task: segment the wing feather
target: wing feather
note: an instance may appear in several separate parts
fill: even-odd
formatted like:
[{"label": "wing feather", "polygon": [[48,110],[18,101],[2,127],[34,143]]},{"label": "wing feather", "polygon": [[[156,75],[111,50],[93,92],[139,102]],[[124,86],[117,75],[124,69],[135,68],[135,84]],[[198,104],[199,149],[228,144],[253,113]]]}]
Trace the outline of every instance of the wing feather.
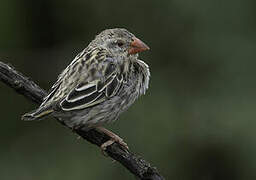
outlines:
[{"label": "wing feather", "polygon": [[65,111],[77,110],[86,108],[92,106],[105,100],[104,98],[104,94],[102,93],[96,92],[91,95],[80,99],[76,101],[70,102],[66,100],[62,101],[61,104],[62,109]]},{"label": "wing feather", "polygon": [[66,100],[69,102],[73,102],[77,101],[86,97],[92,96],[97,90],[96,91],[96,86],[94,85],[90,87],[89,88],[89,85],[87,89],[79,90],[76,89],[71,92],[67,97]]},{"label": "wing feather", "polygon": [[117,68],[113,63],[113,60],[109,61],[111,62],[106,62],[104,65],[103,72],[98,73],[98,74],[102,74],[102,77],[98,77],[98,78],[91,82],[87,82],[86,80],[78,84],[60,103],[60,108],[61,106],[62,110],[67,111],[78,110],[88,108],[103,102],[109,98],[117,94],[123,82],[123,76],[118,73]]}]

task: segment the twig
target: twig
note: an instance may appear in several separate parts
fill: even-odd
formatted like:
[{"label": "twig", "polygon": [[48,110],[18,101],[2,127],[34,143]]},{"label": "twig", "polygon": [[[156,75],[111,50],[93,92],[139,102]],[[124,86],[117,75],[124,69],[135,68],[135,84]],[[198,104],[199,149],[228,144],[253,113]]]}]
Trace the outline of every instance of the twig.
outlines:
[{"label": "twig", "polygon": [[[117,142],[107,147],[106,151],[107,155],[120,163],[139,179],[148,180],[162,180],[164,179],[159,173],[156,168],[151,166],[148,162],[131,152],[124,149]],[[36,84],[30,79],[26,77],[19,72],[14,69],[11,65],[8,65],[0,61],[0,80],[12,88],[18,93],[38,104],[42,102],[47,93]],[[84,139],[100,147],[105,142],[111,138],[106,135],[93,129],[88,131],[85,131],[82,129],[71,130],[76,133]],[[62,123],[64,126],[66,125]]]}]

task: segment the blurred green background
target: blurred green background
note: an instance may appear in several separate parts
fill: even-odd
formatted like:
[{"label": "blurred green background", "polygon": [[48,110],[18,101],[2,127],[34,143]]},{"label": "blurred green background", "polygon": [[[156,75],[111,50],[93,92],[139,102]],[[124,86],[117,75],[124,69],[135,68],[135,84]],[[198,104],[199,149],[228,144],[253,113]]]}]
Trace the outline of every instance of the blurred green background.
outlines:
[{"label": "blurred green background", "polygon": [[[131,150],[139,154],[156,166],[166,179],[189,180],[254,180],[256,176],[256,143],[255,139],[256,133],[256,94],[255,73],[256,43],[256,0],[196,0],[192,1],[178,0],[168,0],[156,1],[152,0],[106,1],[93,1],[75,0],[71,1],[53,0],[0,0],[0,59],[13,65],[24,74],[29,76],[44,88],[49,89],[59,74],[84,47],[101,31],[107,28],[122,27],[126,28],[149,45],[151,50],[141,54],[141,58],[150,65],[152,75],[148,92],[142,97],[115,123],[107,126],[122,137],[128,144]],[[126,180],[135,178],[127,170],[117,163],[113,163],[110,158],[104,158],[98,148],[82,140],[77,140],[77,136],[51,118],[40,122],[22,122],[20,118],[22,114],[38,107],[0,82],[0,109],[1,114],[0,137],[0,180],[44,180],[121,179]]]}]

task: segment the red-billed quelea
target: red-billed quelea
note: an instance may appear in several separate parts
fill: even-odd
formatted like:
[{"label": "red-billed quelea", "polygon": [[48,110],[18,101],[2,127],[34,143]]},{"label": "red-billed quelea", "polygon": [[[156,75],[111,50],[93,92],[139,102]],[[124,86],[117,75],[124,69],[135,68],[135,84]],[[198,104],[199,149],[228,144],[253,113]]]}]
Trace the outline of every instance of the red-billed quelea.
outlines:
[{"label": "red-billed quelea", "polygon": [[102,146],[103,150],[108,145],[116,141],[127,148],[127,146],[120,137],[100,126],[106,123],[115,121],[123,111],[133,104],[136,99],[146,91],[148,87],[150,74],[148,65],[138,58],[138,53],[149,49],[149,47],[131,33],[125,29],[119,28],[107,29],[102,32],[81,52],[75,58],[59,76],[57,81],[50,90],[48,95],[38,109],[32,112],[23,115],[22,120],[39,120],[49,115],[59,118],[64,123],[71,128],[80,128],[87,129],[94,128],[108,134],[112,139]]}]

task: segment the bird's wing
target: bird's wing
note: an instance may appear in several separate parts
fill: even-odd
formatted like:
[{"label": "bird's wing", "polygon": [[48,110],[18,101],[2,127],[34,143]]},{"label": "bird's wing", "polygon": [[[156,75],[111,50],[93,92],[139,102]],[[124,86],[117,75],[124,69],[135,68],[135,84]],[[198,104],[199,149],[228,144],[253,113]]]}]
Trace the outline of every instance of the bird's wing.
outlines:
[{"label": "bird's wing", "polygon": [[87,74],[90,74],[90,81],[88,77],[83,79],[74,89],[72,89],[60,103],[60,106],[63,111],[68,111],[84,109],[98,104],[103,102],[107,99],[117,94],[123,82],[123,74],[118,73],[117,66],[113,58],[108,57],[91,65],[91,68],[87,68]]},{"label": "bird's wing", "polygon": [[[66,75],[69,70],[70,69],[71,69],[74,64],[78,64],[78,62],[82,60],[84,61],[86,60],[81,57],[85,54],[85,50],[84,50],[78,54],[75,58],[64,70],[58,77],[57,81],[55,82],[49,91],[47,96],[43,98],[45,99],[43,101],[40,106],[40,107],[44,107],[47,104],[51,104],[55,99],[53,101],[53,97],[57,96],[55,94],[59,91],[60,85],[61,85],[63,80],[64,80]],[[62,98],[61,96],[60,98]]]}]

